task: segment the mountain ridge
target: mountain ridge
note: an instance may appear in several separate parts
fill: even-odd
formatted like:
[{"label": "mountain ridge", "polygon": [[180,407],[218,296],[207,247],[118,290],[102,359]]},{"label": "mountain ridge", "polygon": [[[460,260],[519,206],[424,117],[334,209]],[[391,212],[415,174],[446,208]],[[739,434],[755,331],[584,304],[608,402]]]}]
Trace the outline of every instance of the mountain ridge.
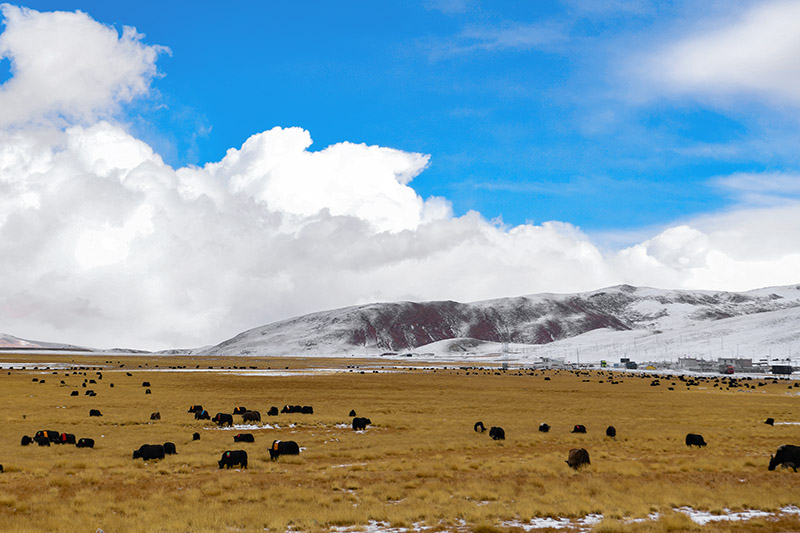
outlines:
[{"label": "mountain ridge", "polygon": [[725,319],[787,309],[800,309],[800,286],[771,287],[742,292],[698,290],[666,290],[626,285],[619,285],[587,292],[558,294],[548,293],[463,303],[449,300],[426,302],[408,301],[364,304],[308,314],[250,329],[199,353],[210,355],[293,355],[370,353],[411,351],[423,346],[449,339],[473,339],[487,342],[544,345],[576,337],[595,330],[660,332]]}]

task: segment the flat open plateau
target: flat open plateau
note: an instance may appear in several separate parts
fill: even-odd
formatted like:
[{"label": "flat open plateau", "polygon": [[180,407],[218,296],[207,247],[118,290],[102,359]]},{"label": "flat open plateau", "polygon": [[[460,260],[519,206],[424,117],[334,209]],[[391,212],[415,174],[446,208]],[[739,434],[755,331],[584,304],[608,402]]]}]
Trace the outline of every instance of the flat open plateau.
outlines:
[{"label": "flat open plateau", "polygon": [[[125,532],[180,531],[409,531],[524,531],[539,528],[602,531],[800,531],[800,474],[788,469],[767,470],[770,455],[782,444],[800,444],[800,407],[800,389],[785,380],[741,381],[751,387],[728,388],[707,380],[690,387],[675,377],[661,377],[660,386],[651,386],[651,376],[602,372],[437,369],[395,362],[325,359],[159,357],[155,356],[19,355],[4,353],[0,361],[16,368],[0,370],[0,464],[0,531]],[[238,404],[261,412],[263,428],[223,430],[186,412],[191,404],[201,404],[211,413],[231,413]],[[20,438],[40,430],[55,430],[95,439],[95,449],[79,449],[72,445],[20,446]],[[174,442],[178,453],[159,461],[132,460],[132,453],[140,444]],[[301,454],[270,461],[268,449],[274,439],[295,440],[302,448]],[[248,469],[218,469],[217,461],[225,450],[247,450]],[[592,464],[575,472],[564,463],[570,448],[587,448]],[[506,440],[497,442],[472,430],[476,421],[505,428]],[[271,406],[313,405],[314,414],[265,415]],[[353,432],[349,410],[373,420],[365,432]],[[683,438],[689,432],[702,434],[709,446],[688,449]],[[233,443],[233,435],[243,430],[255,434],[255,443]],[[694,520],[689,509],[707,512],[705,521]],[[570,433],[576,423],[586,425],[586,435]],[[604,436],[608,425],[617,427],[616,439]],[[548,434],[537,431],[543,421],[553,427]],[[55,368],[55,364],[75,364],[85,368]],[[89,409],[100,409],[103,417],[89,417]],[[149,414],[159,411],[162,419],[151,422]],[[152,394],[145,394],[144,381],[150,381]],[[762,423],[773,416],[776,426]]]}]

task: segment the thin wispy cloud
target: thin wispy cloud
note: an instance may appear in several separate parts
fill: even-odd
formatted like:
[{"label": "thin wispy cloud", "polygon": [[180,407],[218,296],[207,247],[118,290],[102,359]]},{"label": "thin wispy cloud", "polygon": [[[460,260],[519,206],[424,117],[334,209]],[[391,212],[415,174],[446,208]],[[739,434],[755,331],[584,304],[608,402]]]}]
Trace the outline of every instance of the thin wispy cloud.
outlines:
[{"label": "thin wispy cloud", "polygon": [[717,20],[709,21],[694,31],[642,58],[641,71],[653,84],[651,90],[671,94],[684,94],[702,98],[718,100],[738,96],[759,97],[773,102],[800,105],[800,56],[797,52],[800,47],[800,3],[796,0],[779,0],[747,6],[743,12]]},{"label": "thin wispy cloud", "polygon": [[567,25],[552,21],[528,24],[510,23],[502,27],[470,26],[465,28],[455,36],[447,39],[433,39],[425,45],[429,58],[434,61],[459,56],[482,52],[495,52],[507,50],[526,51],[534,50],[545,51],[552,51],[569,39]]}]

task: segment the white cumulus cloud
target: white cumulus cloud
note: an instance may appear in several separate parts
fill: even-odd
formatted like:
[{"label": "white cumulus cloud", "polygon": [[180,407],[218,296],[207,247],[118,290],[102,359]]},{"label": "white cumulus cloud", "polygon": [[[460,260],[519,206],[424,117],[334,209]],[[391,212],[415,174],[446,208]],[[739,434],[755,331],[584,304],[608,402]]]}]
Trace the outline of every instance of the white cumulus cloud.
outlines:
[{"label": "white cumulus cloud", "polygon": [[152,80],[157,74],[155,63],[159,53],[168,51],[165,47],[144,45],[141,41],[143,36],[130,27],[124,27],[121,37],[115,29],[98,23],[82,12],[40,12],[3,3],[0,7],[6,27],[0,37],[0,57],[10,60],[13,77],[0,87],[0,126],[62,116],[70,120],[89,120],[113,112],[119,103],[127,102],[148,92]]}]

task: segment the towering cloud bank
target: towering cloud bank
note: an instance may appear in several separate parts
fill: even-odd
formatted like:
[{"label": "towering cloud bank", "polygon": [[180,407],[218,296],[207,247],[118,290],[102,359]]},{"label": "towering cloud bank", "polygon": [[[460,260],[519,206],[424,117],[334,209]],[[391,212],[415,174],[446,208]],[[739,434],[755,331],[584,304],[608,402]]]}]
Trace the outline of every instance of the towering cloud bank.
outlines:
[{"label": "towering cloud bank", "polygon": [[[130,27],[119,33],[81,13],[44,13],[3,5],[6,29],[0,38],[0,52],[12,62],[12,77],[0,87],[0,330],[24,337],[106,347],[165,348],[213,343],[252,326],[316,310],[378,300],[480,299],[545,291],[579,291],[623,282],[668,287],[738,289],[797,281],[800,262],[800,233],[790,220],[798,220],[795,204],[704,219],[668,229],[640,244],[621,251],[601,252],[581,230],[563,221],[507,227],[472,212],[455,218],[446,198],[421,198],[408,184],[430,164],[428,155],[344,142],[313,152],[310,133],[299,128],[276,128],[253,135],[239,148],[231,148],[221,161],[173,170],[148,146],[113,121],[119,105],[148,92],[162,47],[150,46]],[[765,233],[768,221],[781,220],[785,238]]]}]

